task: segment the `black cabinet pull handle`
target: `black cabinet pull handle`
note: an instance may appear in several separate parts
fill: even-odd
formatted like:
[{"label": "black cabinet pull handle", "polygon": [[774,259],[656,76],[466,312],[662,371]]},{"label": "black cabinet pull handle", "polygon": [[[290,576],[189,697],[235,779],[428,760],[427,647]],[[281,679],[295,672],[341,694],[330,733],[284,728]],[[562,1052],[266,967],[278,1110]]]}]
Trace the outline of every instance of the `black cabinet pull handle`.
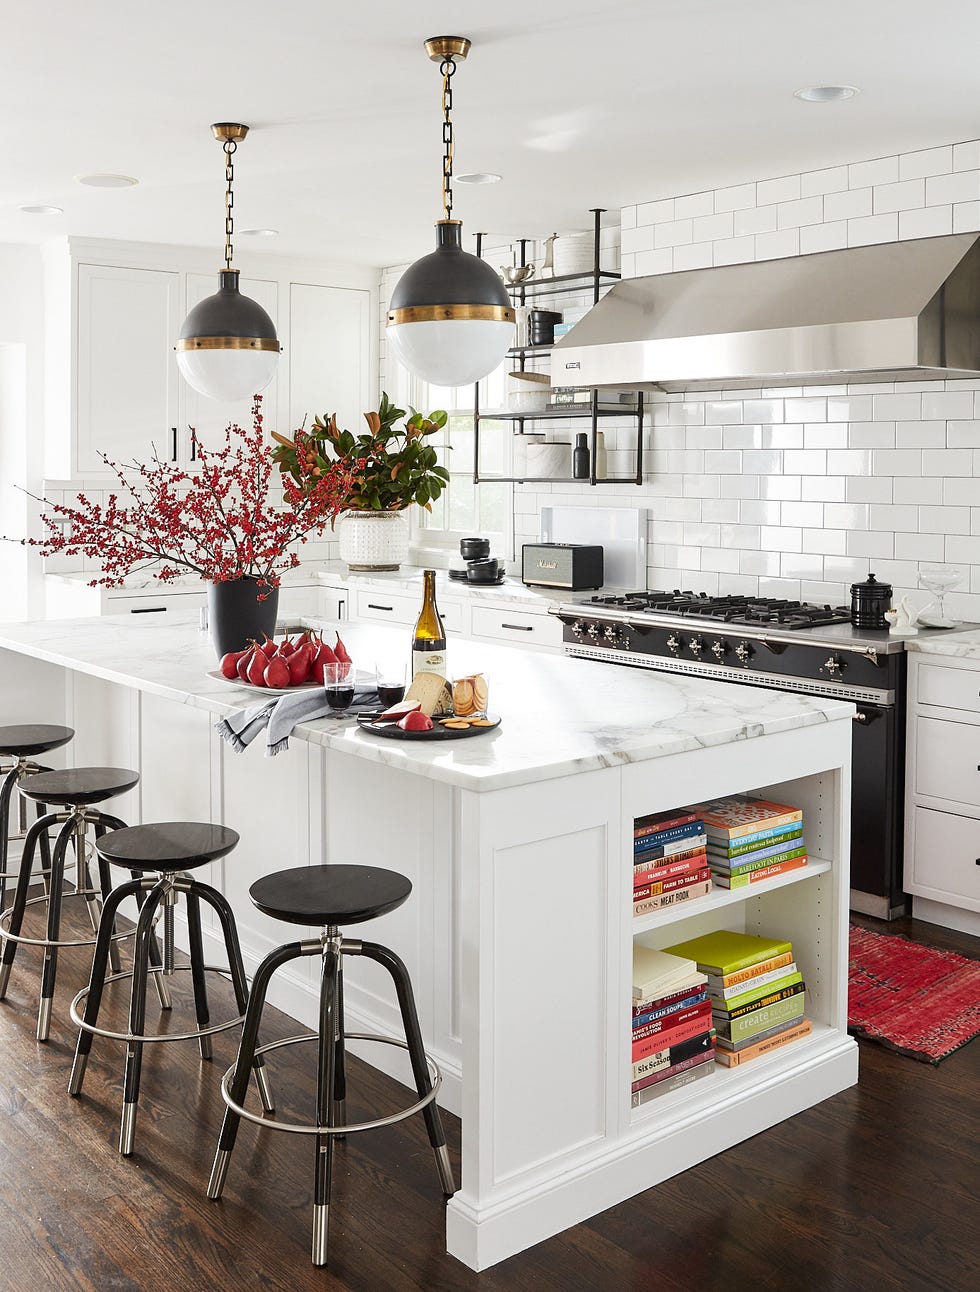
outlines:
[{"label": "black cabinet pull handle", "polygon": [[196,462],[197,458],[197,444],[196,431],[191,427],[190,434],[190,458],[191,462]]},{"label": "black cabinet pull handle", "polygon": [[171,430],[171,461],[177,462],[178,458],[178,428],[174,426],[170,428]]},{"label": "black cabinet pull handle", "polygon": [[156,613],[162,613],[167,611],[168,607],[164,606],[155,606],[153,607],[131,608],[130,613],[133,614]]},{"label": "black cabinet pull handle", "polygon": [[378,610],[389,612],[393,612],[393,606],[388,606],[372,603],[368,603],[368,608]]},{"label": "black cabinet pull handle", "polygon": [[533,632],[534,630],[533,626],[518,625],[502,622],[500,626],[505,629],[519,631]]}]

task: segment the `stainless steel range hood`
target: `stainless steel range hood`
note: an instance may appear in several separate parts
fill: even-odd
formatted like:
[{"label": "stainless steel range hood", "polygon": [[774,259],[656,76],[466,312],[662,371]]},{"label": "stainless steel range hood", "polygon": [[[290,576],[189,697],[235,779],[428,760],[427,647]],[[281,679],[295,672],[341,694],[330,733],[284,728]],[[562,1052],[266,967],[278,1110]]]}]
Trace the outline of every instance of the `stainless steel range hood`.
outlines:
[{"label": "stainless steel range hood", "polygon": [[553,386],[610,386],[671,391],[921,379],[980,377],[980,235],[969,233],[623,280],[554,346],[550,373]]}]

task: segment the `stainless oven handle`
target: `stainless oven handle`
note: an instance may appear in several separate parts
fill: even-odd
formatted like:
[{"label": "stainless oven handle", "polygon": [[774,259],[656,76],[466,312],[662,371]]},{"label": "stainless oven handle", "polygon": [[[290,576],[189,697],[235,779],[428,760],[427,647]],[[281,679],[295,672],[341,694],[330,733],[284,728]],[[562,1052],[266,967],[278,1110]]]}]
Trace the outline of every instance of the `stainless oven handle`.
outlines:
[{"label": "stainless oven handle", "polygon": [[868,713],[858,710],[852,716],[852,720],[858,723],[867,724],[869,720]]}]

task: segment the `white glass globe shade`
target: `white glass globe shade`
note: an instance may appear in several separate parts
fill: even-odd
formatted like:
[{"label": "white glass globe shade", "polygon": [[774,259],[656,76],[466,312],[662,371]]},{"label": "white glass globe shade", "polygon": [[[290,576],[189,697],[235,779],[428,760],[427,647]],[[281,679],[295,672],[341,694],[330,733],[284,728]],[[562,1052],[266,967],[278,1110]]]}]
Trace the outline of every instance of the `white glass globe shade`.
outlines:
[{"label": "white glass globe shade", "polygon": [[514,337],[514,322],[486,320],[439,320],[390,324],[385,335],[391,342],[399,360],[409,371],[431,384],[443,387],[455,387],[473,384],[493,371],[501,362]]},{"label": "white glass globe shade", "polygon": [[189,385],[200,394],[219,401],[232,402],[246,398],[265,389],[274,376],[279,355],[276,350],[225,349],[177,350],[178,368]]}]

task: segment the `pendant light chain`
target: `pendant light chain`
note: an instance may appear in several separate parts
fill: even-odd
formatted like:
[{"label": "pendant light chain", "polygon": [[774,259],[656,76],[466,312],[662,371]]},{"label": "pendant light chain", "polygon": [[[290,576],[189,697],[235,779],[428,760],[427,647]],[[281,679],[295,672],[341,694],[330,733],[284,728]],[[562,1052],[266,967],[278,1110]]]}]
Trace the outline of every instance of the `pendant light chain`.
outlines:
[{"label": "pendant light chain", "polygon": [[234,173],[233,156],[238,144],[232,139],[226,139],[223,144],[223,149],[225,153],[225,174],[226,182],[225,205],[225,264],[226,270],[232,270],[234,218],[233,213],[234,204],[233,185]]},{"label": "pendant light chain", "polygon": [[440,66],[443,77],[442,101],[443,109],[443,120],[442,135],[444,146],[442,196],[444,211],[444,219],[449,220],[452,216],[452,182],[454,147],[452,116],[452,90],[451,79],[456,70],[455,58],[445,57]]}]

